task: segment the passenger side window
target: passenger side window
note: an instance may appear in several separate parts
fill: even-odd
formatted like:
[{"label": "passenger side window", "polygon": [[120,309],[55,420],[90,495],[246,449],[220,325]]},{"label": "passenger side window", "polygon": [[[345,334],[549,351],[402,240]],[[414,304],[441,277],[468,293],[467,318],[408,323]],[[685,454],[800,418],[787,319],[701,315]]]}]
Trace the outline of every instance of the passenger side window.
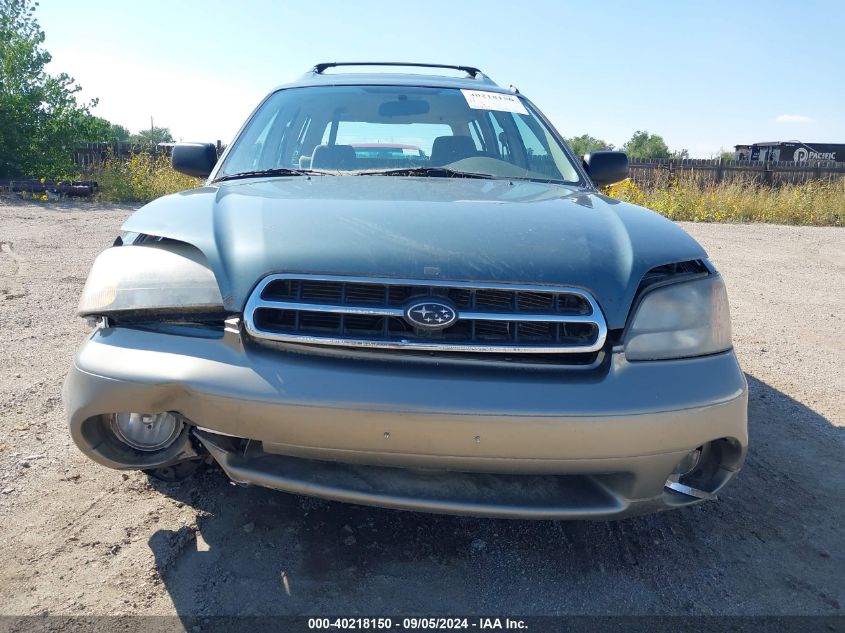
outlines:
[{"label": "passenger side window", "polygon": [[312,121],[311,117],[305,117],[300,126],[291,154],[290,164],[295,167],[299,165],[299,160],[302,155],[302,152],[305,139]]},{"label": "passenger side window", "polygon": [[548,147],[545,142],[538,137],[530,126],[526,124],[524,117],[520,115],[512,114],[516,126],[522,139],[526,154],[527,169],[532,172],[547,175],[552,178],[559,178],[560,174],[551,155],[549,154]]},{"label": "passenger side window", "polygon": [[486,152],[486,148],[483,136],[479,127],[478,120],[472,120],[469,124],[470,137],[472,138],[476,148],[479,152]]},{"label": "passenger side window", "polygon": [[[495,136],[498,155],[501,159],[511,163],[514,163],[513,155],[509,144],[508,137],[496,116],[493,115],[493,113],[489,113],[490,122]],[[504,114],[500,114],[500,116],[507,116]]]}]

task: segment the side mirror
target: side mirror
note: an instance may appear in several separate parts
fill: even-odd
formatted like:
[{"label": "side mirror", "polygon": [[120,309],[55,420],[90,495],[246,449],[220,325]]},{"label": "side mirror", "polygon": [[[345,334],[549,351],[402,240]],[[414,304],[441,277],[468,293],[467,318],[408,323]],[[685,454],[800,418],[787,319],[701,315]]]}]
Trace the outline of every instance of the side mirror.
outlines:
[{"label": "side mirror", "polygon": [[625,180],[629,175],[629,167],[627,155],[623,152],[613,151],[596,151],[586,154],[583,158],[583,163],[586,170],[590,177],[596,185],[601,186],[614,184]]},{"label": "side mirror", "polygon": [[200,178],[206,178],[212,171],[217,161],[217,153],[216,146],[211,143],[178,143],[173,146],[171,157],[171,161],[173,169],[184,174]]}]

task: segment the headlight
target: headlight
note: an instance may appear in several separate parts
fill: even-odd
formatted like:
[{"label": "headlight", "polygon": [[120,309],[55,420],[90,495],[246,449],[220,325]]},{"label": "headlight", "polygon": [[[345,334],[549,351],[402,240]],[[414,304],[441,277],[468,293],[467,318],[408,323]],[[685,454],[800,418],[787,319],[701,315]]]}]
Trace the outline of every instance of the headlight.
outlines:
[{"label": "headlight", "polygon": [[714,276],[708,278],[665,286],[648,292],[638,306],[625,340],[625,355],[630,360],[654,360],[697,356],[721,352],[731,348],[731,333],[728,303],[724,284],[720,277]]},{"label": "headlight", "polygon": [[186,244],[168,244],[167,250],[158,246],[122,246],[110,248],[99,255],[95,261],[84,287],[78,310],[80,316],[108,314],[114,312],[125,311],[174,309],[180,311],[222,310],[222,298],[215,278],[200,251]]}]

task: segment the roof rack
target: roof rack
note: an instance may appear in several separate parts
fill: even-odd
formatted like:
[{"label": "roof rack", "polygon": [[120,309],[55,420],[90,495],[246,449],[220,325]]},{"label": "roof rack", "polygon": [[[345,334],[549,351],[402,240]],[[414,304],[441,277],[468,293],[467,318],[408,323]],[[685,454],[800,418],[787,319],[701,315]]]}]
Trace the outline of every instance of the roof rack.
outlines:
[{"label": "roof rack", "polygon": [[413,62],[406,63],[402,62],[327,62],[314,65],[313,72],[317,74],[322,74],[326,69],[331,68],[345,66],[391,66],[410,67],[439,68],[457,70],[466,72],[471,78],[486,77],[478,68],[468,66],[438,64],[433,64]]}]

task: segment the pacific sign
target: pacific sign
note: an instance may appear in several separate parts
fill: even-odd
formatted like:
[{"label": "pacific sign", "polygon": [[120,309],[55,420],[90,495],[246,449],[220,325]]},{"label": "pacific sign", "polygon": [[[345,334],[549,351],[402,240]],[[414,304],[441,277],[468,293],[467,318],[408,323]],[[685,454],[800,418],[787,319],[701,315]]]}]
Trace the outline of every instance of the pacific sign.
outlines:
[{"label": "pacific sign", "polygon": [[835,161],[836,157],[835,152],[818,152],[809,150],[802,147],[795,150],[793,157],[793,162],[804,162],[812,160],[829,161]]}]

